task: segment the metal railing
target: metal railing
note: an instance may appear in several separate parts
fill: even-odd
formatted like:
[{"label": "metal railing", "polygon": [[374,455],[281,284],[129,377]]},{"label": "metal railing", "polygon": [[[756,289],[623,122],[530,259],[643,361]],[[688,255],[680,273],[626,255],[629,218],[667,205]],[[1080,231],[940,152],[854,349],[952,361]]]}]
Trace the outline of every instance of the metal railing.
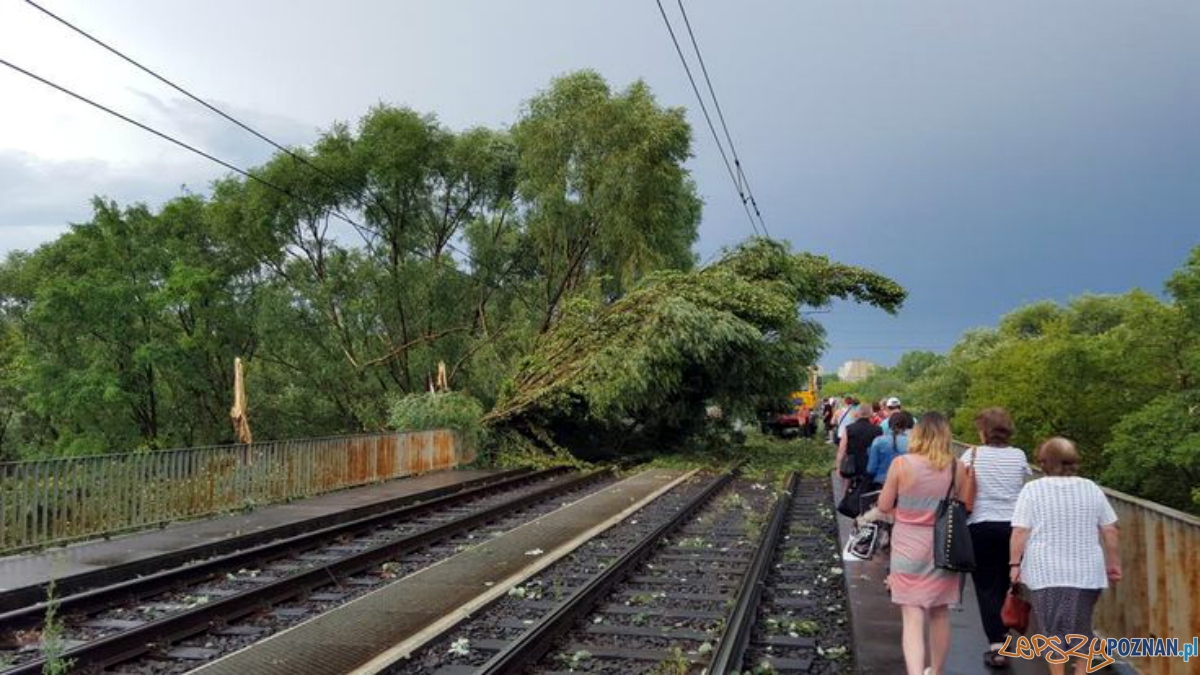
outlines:
[{"label": "metal railing", "polygon": [[[1179,638],[1181,645],[1200,635],[1200,520],[1185,513],[1113,490],[1103,488],[1118,517],[1123,578],[1104,593],[1096,607],[1095,622],[1097,632],[1108,637],[1148,637]],[[1182,675],[1195,672],[1196,663],[1186,663],[1180,658],[1137,658],[1127,660],[1144,675]]]},{"label": "metal railing", "polygon": [[[1179,638],[1181,644],[1200,634],[1200,519],[1180,511],[1101,486],[1118,517],[1123,578],[1102,594],[1094,615],[1096,632],[1106,637],[1146,637]],[[1126,660],[1144,675],[1182,675],[1195,672],[1195,663],[1184,663],[1181,658],[1136,658]],[[969,446],[956,441],[956,448],[960,454]]]},{"label": "metal railing", "polygon": [[0,463],[0,555],[23,549],[158,525],[173,521],[284,501],[466,463],[475,458],[454,431],[438,430],[408,433],[384,433],[221,446]]}]

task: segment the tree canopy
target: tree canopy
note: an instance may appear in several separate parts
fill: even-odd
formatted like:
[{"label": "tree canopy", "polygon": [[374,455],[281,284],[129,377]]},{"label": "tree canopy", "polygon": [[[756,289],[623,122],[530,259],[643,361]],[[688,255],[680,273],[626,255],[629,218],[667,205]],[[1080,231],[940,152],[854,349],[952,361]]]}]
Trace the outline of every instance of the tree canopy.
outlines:
[{"label": "tree canopy", "polygon": [[628,445],[648,447],[695,432],[704,423],[706,406],[718,406],[727,413],[753,417],[755,410],[805,381],[807,365],[815,362],[824,345],[822,326],[798,314],[801,306],[823,306],[835,298],[850,298],[894,312],[904,300],[905,291],[886,277],[810,254],[790,252],[784,243],[756,238],[730,251],[715,264],[698,270],[655,273],[614,303],[582,297],[568,308],[562,321],[539,339],[532,353],[519,363],[494,409],[484,418],[487,425],[524,435],[530,442],[559,443],[580,451],[617,450]]},{"label": "tree canopy", "polygon": [[[158,208],[96,198],[91,218],[36,251],[13,253],[0,266],[0,459],[232,442],[229,414],[235,356],[245,362],[251,424],[257,438],[302,437],[434,422],[440,415],[464,428],[465,411],[493,409],[487,418],[494,429],[540,429],[564,442],[575,427],[630,428],[683,438],[702,399],[738,406],[813,361],[821,346],[821,327],[796,315],[796,308],[848,296],[894,312],[904,292],[882,277],[759,239],[698,270],[694,246],[702,207],[687,167],[692,136],[681,109],[661,107],[642,81],[615,90],[593,71],[559,77],[528,101],[511,128],[448,129],[435,115],[398,106],[376,105],[355,123],[334,123],[310,145],[278,154],[251,172],[261,181],[228,175],[207,194],[182,194]],[[431,386],[441,363],[453,395],[418,401]],[[586,401],[579,417],[564,413],[570,400]]]},{"label": "tree canopy", "polygon": [[972,443],[977,438],[972,419],[981,408],[997,405],[1010,409],[1018,431],[1013,442],[1030,451],[1047,436],[1062,435],[1075,440],[1083,453],[1086,472],[1109,486],[1179,508],[1200,512],[1200,303],[1200,250],[1198,246],[1166,283],[1167,302],[1138,289],[1122,295],[1084,295],[1064,304],[1040,302],[1018,308],[1000,319],[997,329],[970,330],[946,355],[906,354],[895,367],[877,372],[863,383],[838,385],[872,399],[899,394],[912,408],[950,412],[957,437]]}]

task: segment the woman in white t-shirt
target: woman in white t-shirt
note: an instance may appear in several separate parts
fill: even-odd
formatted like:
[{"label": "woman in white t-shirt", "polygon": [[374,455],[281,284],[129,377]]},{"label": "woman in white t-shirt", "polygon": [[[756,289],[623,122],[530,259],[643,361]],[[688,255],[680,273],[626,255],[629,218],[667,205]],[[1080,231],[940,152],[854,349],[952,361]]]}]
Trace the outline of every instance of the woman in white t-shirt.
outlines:
[{"label": "woman in white t-shirt", "polygon": [[1009,570],[1007,565],[1012,528],[1010,522],[1017,499],[1031,471],[1024,451],[1007,444],[1015,430],[1012,420],[1005,408],[993,407],[982,410],[974,420],[982,444],[965,452],[962,459],[968,470],[972,509],[968,522],[977,565],[972,577],[983,627],[989,642],[989,648],[983,658],[987,667],[1000,668],[1007,666],[1007,658],[999,654],[1008,631],[1001,618],[1001,610],[1010,587]]},{"label": "woman in white t-shirt", "polygon": [[[1058,637],[1064,650],[1072,648],[1078,640],[1068,642],[1068,635],[1082,635],[1092,640],[1092,612],[1103,588],[1121,579],[1117,517],[1104,493],[1094,482],[1077,476],[1080,457],[1073,443],[1065,438],[1051,438],[1038,447],[1038,460],[1046,477],[1028,483],[1021,491],[1012,518],[1013,532],[1010,551],[1011,580],[1015,583],[1020,582],[1032,591],[1032,604],[1044,635]],[[1063,675],[1066,665],[1049,663],[1051,675]],[[1073,672],[1080,675],[1086,671],[1087,663],[1077,659]]]}]

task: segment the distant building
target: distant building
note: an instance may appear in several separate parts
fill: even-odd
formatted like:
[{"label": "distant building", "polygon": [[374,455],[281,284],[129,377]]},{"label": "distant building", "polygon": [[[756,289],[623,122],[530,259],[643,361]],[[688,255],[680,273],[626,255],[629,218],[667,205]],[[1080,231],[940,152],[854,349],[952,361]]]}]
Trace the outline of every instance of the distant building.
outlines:
[{"label": "distant building", "polygon": [[865,360],[849,360],[836,370],[840,381],[851,382],[858,382],[863,380],[880,367],[878,365]]}]

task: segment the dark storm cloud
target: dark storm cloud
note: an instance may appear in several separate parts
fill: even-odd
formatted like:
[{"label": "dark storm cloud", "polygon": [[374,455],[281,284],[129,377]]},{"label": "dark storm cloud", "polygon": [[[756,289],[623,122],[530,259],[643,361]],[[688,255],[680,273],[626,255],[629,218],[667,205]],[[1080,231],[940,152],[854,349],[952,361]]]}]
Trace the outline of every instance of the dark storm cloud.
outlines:
[{"label": "dark storm cloud", "polygon": [[[890,363],[909,347],[946,348],[968,327],[989,324],[1023,302],[1140,287],[1157,292],[1200,235],[1200,3],[1195,0],[1096,0],[886,3],[864,0],[725,2],[694,0],[686,4],[744,163],[772,234],[805,249],[890,274],[910,290],[910,299],[898,317],[841,304],[818,317],[828,326],[831,346],[825,366],[860,356]],[[380,100],[434,113],[450,127],[510,124],[528,98],[555,76],[578,68],[595,68],[617,88],[644,77],[662,105],[687,107],[695,141],[690,168],[706,203],[698,248],[702,259],[751,233],[654,3],[631,0],[609,2],[359,1],[343,7],[280,0],[159,3],[117,0],[99,4],[63,1],[69,14],[202,93],[240,104],[234,111],[285,143],[312,141],[314,127],[357,118]],[[89,164],[21,167],[65,179],[22,184],[23,206],[9,203],[14,190],[1,182],[0,223],[59,223],[86,216],[91,194],[151,202],[177,193],[180,182],[200,190],[223,170],[204,167],[181,171],[157,165],[124,170]],[[269,147],[153,83],[142,83],[148,119],[235,162],[257,163],[269,156]],[[258,109],[305,120],[253,115]]]}]

